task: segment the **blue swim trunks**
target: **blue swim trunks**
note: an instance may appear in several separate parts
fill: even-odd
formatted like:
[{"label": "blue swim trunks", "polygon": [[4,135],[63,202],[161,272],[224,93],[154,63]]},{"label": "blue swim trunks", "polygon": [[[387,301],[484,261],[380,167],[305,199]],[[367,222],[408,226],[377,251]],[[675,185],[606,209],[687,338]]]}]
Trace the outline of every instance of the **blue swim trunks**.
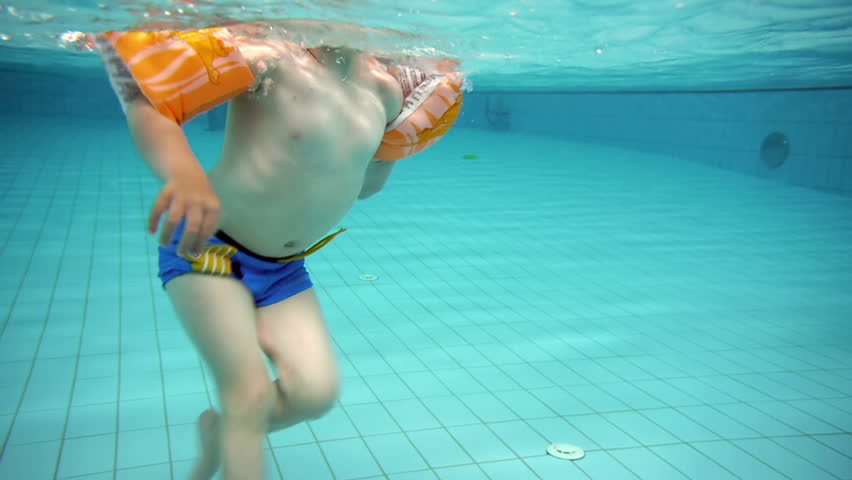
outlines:
[{"label": "blue swim trunks", "polygon": [[260,256],[246,249],[222,232],[218,232],[210,241],[198,259],[189,260],[177,255],[177,247],[184,229],[183,223],[177,229],[170,245],[165,248],[159,246],[159,274],[163,287],[172,279],[185,274],[191,273],[222,276],[238,279],[251,291],[257,307],[267,306],[284,300],[314,286],[305,267],[304,258],[281,263],[272,258]]}]

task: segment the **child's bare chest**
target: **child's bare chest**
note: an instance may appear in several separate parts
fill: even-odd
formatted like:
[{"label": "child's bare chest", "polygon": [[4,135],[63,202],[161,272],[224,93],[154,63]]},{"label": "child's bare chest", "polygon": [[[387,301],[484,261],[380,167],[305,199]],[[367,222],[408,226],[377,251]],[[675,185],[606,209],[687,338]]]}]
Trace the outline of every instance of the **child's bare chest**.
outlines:
[{"label": "child's bare chest", "polygon": [[258,108],[264,110],[267,122],[274,126],[274,136],[294,147],[302,145],[310,149],[315,149],[333,139],[336,147],[350,153],[371,150],[368,154],[372,154],[383,136],[387,116],[384,105],[369,80],[362,78],[341,79],[338,74],[319,68],[278,69],[281,74],[271,75],[264,90],[255,94],[254,99]]}]

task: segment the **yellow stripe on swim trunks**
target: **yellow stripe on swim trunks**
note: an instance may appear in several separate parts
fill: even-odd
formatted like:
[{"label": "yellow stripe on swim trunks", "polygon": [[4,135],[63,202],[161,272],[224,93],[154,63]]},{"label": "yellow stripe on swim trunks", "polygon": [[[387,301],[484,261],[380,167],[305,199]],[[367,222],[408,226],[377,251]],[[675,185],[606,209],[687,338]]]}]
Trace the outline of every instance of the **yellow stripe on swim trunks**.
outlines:
[{"label": "yellow stripe on swim trunks", "polygon": [[239,251],[234,247],[229,245],[212,245],[206,247],[198,258],[186,257],[191,263],[193,272],[212,275],[230,276],[232,272],[231,258]]},{"label": "yellow stripe on swim trunks", "polygon": [[282,258],[277,260],[278,263],[285,263],[303,259],[313,254],[325,246],[338,236],[346,231],[346,228],[341,228],[337,231],[328,235],[306,250],[302,253]]},{"label": "yellow stripe on swim trunks", "polygon": [[255,82],[255,78],[246,60],[239,51],[230,32],[223,27],[182,32],[174,31],[139,32],[108,32],[104,35],[124,62],[143,94],[160,113],[182,125],[196,116],[248,91]]}]

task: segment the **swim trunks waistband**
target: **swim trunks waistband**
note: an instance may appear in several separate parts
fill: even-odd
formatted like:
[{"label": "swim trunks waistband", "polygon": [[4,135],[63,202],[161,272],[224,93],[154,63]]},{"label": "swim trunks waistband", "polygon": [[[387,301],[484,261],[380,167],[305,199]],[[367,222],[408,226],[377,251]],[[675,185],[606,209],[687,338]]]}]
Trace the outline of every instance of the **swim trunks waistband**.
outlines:
[{"label": "swim trunks waistband", "polygon": [[335,232],[326,236],[309,248],[301,253],[279,258],[263,256],[252,251],[242,245],[225,232],[220,230],[215,233],[215,237],[224,242],[236,248],[247,255],[266,262],[275,263],[286,263],[302,259],[314,253],[329,243],[340,234],[346,231],[346,228],[341,228]]}]

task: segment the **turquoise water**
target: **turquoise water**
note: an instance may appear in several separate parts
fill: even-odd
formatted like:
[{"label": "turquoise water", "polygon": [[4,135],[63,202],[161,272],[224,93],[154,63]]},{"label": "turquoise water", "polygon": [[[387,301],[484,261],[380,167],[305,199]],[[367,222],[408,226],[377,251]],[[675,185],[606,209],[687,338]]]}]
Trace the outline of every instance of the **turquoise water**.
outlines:
[{"label": "turquoise water", "polygon": [[[344,222],[349,231],[307,262],[327,316],[344,377],[343,395],[328,416],[267,437],[268,478],[357,480],[852,479],[852,90],[803,88],[808,75],[795,75],[795,89],[755,90],[734,71],[708,84],[678,68],[673,90],[640,93],[631,81],[596,72],[610,93],[580,94],[576,79],[562,85],[549,71],[541,88],[520,74],[488,75],[499,67],[486,61],[474,81],[483,86],[469,96],[459,126],[430,151],[400,164],[382,194],[358,204]],[[159,184],[135,154],[117,104],[102,73],[84,56],[58,51],[26,51],[11,45],[0,49],[0,75],[8,92],[0,101],[0,260],[0,403],[0,479],[185,479],[197,452],[194,418],[216,400],[212,379],[180,327],[156,276],[156,245],[143,226]],[[222,136],[202,118],[186,127],[194,148],[207,167],[217,158]],[[788,137],[790,152],[779,167],[764,162],[760,145],[772,131]],[[551,443],[573,443],[586,451],[581,461],[560,460],[545,453]],[[833,87],[849,86],[841,75],[832,77]],[[848,60],[824,66],[841,72]],[[343,1],[323,5],[338,13]],[[631,8],[629,3],[609,2],[611,8]],[[719,83],[743,88],[717,91]]]},{"label": "turquoise water", "polygon": [[510,0],[428,0],[417,2],[397,0],[139,0],[14,0],[0,5],[0,44],[7,47],[3,57],[28,65],[65,65],[67,69],[98,69],[96,55],[78,52],[62,39],[63,32],[121,30],[148,23],[208,26],[227,20],[275,22],[296,19],[333,21],[330,28],[303,28],[290,25],[286,38],[295,42],[341,44],[392,54],[449,56],[460,60],[479,91],[661,91],[847,87],[852,85],[852,6],[848,0]]}]

